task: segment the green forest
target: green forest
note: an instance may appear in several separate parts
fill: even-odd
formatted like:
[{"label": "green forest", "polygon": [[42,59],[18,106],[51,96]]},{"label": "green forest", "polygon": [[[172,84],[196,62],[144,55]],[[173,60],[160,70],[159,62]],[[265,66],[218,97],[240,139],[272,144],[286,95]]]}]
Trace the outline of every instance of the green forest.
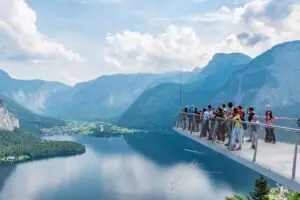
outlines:
[{"label": "green forest", "polygon": [[280,192],[280,188],[271,188],[266,179],[262,176],[260,176],[260,178],[255,181],[255,185],[254,190],[255,191],[249,192],[249,196],[246,197],[241,195],[235,195],[230,197],[226,197],[225,200],[300,200],[300,193],[295,192],[291,190],[288,190]]},{"label": "green forest", "polygon": [[85,146],[74,142],[66,141],[50,141],[44,140],[28,132],[20,130],[16,130],[12,132],[8,131],[0,131],[0,162],[4,163],[9,162],[9,163],[40,159],[61,156],[67,156],[81,154],[85,152]]}]

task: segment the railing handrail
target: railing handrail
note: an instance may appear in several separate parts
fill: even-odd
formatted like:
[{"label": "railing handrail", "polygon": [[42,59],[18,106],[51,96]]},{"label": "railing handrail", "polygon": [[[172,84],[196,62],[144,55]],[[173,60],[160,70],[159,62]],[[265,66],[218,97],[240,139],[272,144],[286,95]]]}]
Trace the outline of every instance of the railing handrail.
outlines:
[{"label": "railing handrail", "polygon": [[[293,132],[298,134],[300,133],[300,129],[287,127],[283,126],[272,125],[268,125],[264,123],[259,122],[261,123],[258,124],[253,122],[243,121],[242,122],[243,124],[252,125],[261,126],[259,127],[268,128],[274,128],[279,130]],[[202,117],[201,115],[195,113],[191,113],[181,112],[177,115],[184,115],[182,114],[186,115]],[[215,119],[227,121],[233,121],[232,119],[228,118],[212,117],[214,118],[209,120],[211,120]]]}]

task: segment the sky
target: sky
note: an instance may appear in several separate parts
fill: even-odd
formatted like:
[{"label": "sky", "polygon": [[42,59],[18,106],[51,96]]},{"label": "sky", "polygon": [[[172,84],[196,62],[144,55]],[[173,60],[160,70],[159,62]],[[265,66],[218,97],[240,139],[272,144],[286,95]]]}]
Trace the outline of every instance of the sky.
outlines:
[{"label": "sky", "polygon": [[215,53],[223,53],[240,52],[255,57],[275,45],[284,42],[300,39],[300,0],[139,0],[0,0],[0,69],[4,70],[9,73],[12,77],[20,79],[38,79],[58,81],[72,85],[76,83],[93,79],[103,75],[121,73],[132,73],[145,72],[162,73],[168,71],[180,70],[181,64],[186,71],[205,66]]}]

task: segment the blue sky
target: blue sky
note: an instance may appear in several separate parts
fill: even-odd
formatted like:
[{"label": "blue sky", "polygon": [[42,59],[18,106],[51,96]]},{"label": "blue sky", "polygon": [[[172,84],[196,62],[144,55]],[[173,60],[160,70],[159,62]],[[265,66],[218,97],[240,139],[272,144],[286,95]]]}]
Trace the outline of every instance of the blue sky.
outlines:
[{"label": "blue sky", "polygon": [[215,53],[224,52],[241,52],[254,57],[276,44],[287,41],[300,39],[300,15],[300,0],[294,0],[261,0],[160,0],[145,1],[137,0],[0,0],[0,68],[6,70],[14,77],[24,79],[40,79],[61,81],[69,84],[92,79],[104,74],[148,72],[160,73],[179,69],[181,63],[186,70],[191,70],[197,66],[203,67]]}]

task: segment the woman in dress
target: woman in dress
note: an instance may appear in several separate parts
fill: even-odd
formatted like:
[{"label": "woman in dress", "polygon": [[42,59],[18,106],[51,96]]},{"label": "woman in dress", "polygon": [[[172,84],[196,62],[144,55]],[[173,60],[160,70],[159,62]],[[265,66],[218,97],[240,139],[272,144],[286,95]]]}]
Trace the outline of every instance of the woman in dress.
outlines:
[{"label": "woman in dress", "polygon": [[[266,132],[265,141],[266,143],[270,143],[274,144],[276,143],[276,139],[274,131],[274,128],[271,127],[267,127],[265,128]],[[268,125],[272,126],[275,119],[276,121],[276,119],[273,115],[273,114],[271,110],[267,110],[269,111],[266,111],[265,116],[265,124]]]}]

